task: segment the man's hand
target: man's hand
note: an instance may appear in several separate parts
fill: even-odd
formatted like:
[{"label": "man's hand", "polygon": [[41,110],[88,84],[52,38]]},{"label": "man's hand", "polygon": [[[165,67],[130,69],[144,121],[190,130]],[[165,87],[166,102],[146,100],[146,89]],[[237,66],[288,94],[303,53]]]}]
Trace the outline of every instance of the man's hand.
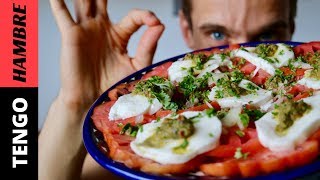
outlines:
[{"label": "man's hand", "polygon": [[[153,56],[156,49],[157,43],[164,29],[164,27],[154,14],[148,11],[138,10],[133,10],[117,24],[112,24],[107,13],[107,0],[74,0],[74,4],[76,13],[76,22],[71,16],[63,0],[50,0],[53,12],[60,31],[62,36],[61,63],[61,80],[62,82],[59,97],[70,105],[82,106],[84,108],[88,107],[101,93],[113,84],[128,75],[152,63]],[[129,57],[127,53],[127,45],[131,35],[144,25],[148,27],[141,39],[138,45],[135,57]]]}]

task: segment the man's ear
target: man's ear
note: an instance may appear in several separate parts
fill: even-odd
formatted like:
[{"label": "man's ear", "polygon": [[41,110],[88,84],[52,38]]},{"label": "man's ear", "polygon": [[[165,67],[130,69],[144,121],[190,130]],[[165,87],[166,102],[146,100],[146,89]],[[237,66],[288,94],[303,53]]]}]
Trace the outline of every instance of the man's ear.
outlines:
[{"label": "man's ear", "polygon": [[186,17],[182,11],[181,9],[179,12],[179,22],[181,31],[185,42],[188,46],[189,48],[193,49],[194,47],[194,41],[193,39],[191,27],[190,28],[189,23]]}]

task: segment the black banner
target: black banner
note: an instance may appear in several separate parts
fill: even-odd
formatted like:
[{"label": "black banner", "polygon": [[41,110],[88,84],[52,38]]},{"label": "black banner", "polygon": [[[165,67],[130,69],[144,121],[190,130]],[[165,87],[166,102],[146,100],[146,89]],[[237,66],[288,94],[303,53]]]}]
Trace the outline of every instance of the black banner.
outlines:
[{"label": "black banner", "polygon": [[5,168],[1,171],[2,177],[8,177],[8,179],[18,180],[25,179],[37,179],[38,163],[38,145],[37,141],[38,137],[37,127],[38,121],[38,88],[0,88],[0,104],[2,116],[2,123],[0,132],[1,142],[3,143],[4,153],[1,154]]}]

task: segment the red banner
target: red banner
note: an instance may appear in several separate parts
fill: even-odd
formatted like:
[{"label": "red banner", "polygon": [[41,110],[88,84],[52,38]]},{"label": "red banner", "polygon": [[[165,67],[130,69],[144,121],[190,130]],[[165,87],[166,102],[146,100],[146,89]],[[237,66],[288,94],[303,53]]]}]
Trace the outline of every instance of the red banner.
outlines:
[{"label": "red banner", "polygon": [[37,87],[38,85],[38,9],[38,1],[17,0],[11,1],[5,0],[7,1],[1,1],[0,10],[0,81],[0,87]]}]

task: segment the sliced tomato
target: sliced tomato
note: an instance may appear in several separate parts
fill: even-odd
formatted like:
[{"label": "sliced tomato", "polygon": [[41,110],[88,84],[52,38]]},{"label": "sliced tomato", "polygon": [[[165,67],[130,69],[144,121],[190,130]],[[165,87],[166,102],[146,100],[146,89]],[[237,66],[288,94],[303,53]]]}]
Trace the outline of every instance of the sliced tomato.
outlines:
[{"label": "sliced tomato", "polygon": [[157,111],[155,116],[158,117],[160,117],[161,118],[166,116],[172,113],[172,111],[170,110],[159,110],[158,113]]},{"label": "sliced tomato", "polygon": [[233,157],[236,151],[237,146],[227,145],[220,145],[214,149],[210,151],[205,154],[207,156],[219,158],[228,158]]},{"label": "sliced tomato", "polygon": [[242,152],[245,153],[249,153],[249,155],[253,155],[266,149],[262,146],[258,138],[254,138],[247,141],[247,142],[241,145]]},{"label": "sliced tomato", "polygon": [[256,176],[260,174],[260,166],[258,162],[259,161],[257,161],[253,159],[248,159],[246,160],[241,160],[238,162],[238,166],[241,174],[243,178],[244,177],[252,177]]},{"label": "sliced tomato", "polygon": [[246,75],[250,75],[253,71],[254,73],[254,71],[256,68],[256,66],[251,63],[247,61],[240,69],[240,71],[241,71]]},{"label": "sliced tomato", "polygon": [[300,146],[294,151],[290,153],[285,157],[287,166],[291,168],[294,167],[302,166],[311,162],[318,156],[319,150],[319,145],[318,141],[312,140],[314,141],[308,141],[304,143],[304,144]]},{"label": "sliced tomato", "polygon": [[[178,113],[181,113],[187,111],[202,111],[210,108],[207,104],[203,104],[201,105],[189,108],[185,110],[179,110]],[[211,101],[213,102],[210,102],[210,105],[217,110],[220,110],[221,108],[219,104],[215,101]]]},{"label": "sliced tomato", "polygon": [[173,62],[167,62],[163,64],[157,67],[156,67],[151,71],[144,75],[144,76],[140,79],[145,80],[153,76],[157,76],[161,77],[168,78],[168,71],[167,71],[170,66],[171,66]]},{"label": "sliced tomato", "polygon": [[117,134],[113,134],[113,137],[116,142],[119,142],[117,143],[121,146],[125,146],[131,144],[129,143],[135,139],[135,138],[130,136]]},{"label": "sliced tomato", "polygon": [[230,44],[228,48],[228,50],[235,50],[240,48],[241,46],[238,44]]},{"label": "sliced tomato", "polygon": [[256,75],[252,78],[252,82],[253,82],[258,85],[263,85],[266,81],[271,75],[265,71],[261,69],[260,68]]},{"label": "sliced tomato", "polygon": [[304,98],[308,97],[312,95],[313,89],[311,89],[303,85],[297,84],[291,88],[288,92],[290,94],[294,96],[294,100],[297,101],[303,98]]},{"label": "sliced tomato", "polygon": [[313,54],[315,52],[319,52],[320,50],[320,42],[318,41],[314,41],[312,42],[299,45],[294,48],[293,47],[296,56],[305,55],[307,55],[309,53]]},{"label": "sliced tomato", "polygon": [[226,176],[230,177],[239,175],[240,173],[237,160],[229,160],[227,161],[214,163],[201,165],[200,168],[201,171],[208,175],[215,176]]},{"label": "sliced tomato", "polygon": [[109,127],[108,122],[109,122],[108,117],[109,112],[111,108],[115,102],[116,101],[110,101],[108,102],[107,102],[98,106],[94,109],[93,115],[91,117],[93,120],[93,122],[98,130],[102,132],[104,132]]},{"label": "sliced tomato", "polygon": [[240,146],[241,146],[241,140],[239,136],[237,135],[230,135],[228,139],[228,145],[235,146],[235,147]]},{"label": "sliced tomato", "polygon": [[261,157],[258,158],[258,160],[260,167],[260,171],[264,173],[268,173],[275,172],[284,171],[282,170],[286,169],[286,161],[284,157],[278,156],[274,154],[276,153],[270,152],[269,150],[265,150],[267,151],[257,155]]},{"label": "sliced tomato", "polygon": [[308,139],[313,140],[315,140],[319,142],[319,147],[320,145],[320,128]]},{"label": "sliced tomato", "polygon": [[302,79],[305,73],[305,71],[308,69],[304,69],[300,68],[296,70],[296,79],[298,80]]},{"label": "sliced tomato", "polygon": [[245,136],[243,136],[249,140],[250,139],[257,138],[258,137],[256,129],[252,128],[246,128],[245,130],[244,128]]}]

